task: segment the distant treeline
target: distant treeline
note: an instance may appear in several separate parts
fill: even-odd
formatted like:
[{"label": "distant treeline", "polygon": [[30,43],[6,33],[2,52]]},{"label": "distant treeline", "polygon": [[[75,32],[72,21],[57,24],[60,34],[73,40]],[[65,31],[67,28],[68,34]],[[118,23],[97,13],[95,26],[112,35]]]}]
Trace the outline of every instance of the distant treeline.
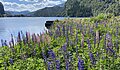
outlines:
[{"label": "distant treeline", "polygon": [[22,14],[16,15],[11,15],[3,14],[5,15],[0,15],[0,17],[32,17],[27,15]]}]

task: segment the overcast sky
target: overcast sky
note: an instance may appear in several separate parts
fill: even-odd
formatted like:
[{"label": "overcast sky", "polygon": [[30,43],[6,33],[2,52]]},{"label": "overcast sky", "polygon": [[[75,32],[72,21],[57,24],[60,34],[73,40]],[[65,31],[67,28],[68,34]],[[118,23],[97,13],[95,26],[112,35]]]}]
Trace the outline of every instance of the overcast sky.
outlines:
[{"label": "overcast sky", "polygon": [[33,11],[46,7],[50,7],[60,4],[64,3],[64,2],[68,0],[0,0],[0,2],[2,2],[6,11]]}]

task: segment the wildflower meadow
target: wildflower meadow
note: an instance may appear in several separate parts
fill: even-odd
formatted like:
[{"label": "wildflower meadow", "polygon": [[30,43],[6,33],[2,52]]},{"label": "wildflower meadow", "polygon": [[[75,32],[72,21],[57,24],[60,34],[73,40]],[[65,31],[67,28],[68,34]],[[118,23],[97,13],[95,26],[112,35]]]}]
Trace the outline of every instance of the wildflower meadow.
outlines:
[{"label": "wildflower meadow", "polygon": [[95,17],[80,19],[75,18],[71,19],[71,18],[58,21],[55,21],[54,23],[48,31],[42,33],[36,34],[31,34],[27,31],[25,35],[22,31],[18,32],[18,36],[15,38],[11,33],[11,41],[9,42],[5,40],[1,40],[2,47],[1,45],[0,50],[0,70],[120,70],[120,17],[116,17],[112,15],[109,15],[101,14],[96,17]]}]

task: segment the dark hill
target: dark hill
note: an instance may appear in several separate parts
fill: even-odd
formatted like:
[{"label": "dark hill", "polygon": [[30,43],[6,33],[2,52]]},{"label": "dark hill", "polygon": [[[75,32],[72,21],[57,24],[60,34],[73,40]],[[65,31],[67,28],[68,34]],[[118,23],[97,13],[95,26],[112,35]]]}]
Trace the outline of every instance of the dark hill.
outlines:
[{"label": "dark hill", "polygon": [[63,11],[64,7],[59,6],[56,6],[52,7],[48,7],[38,10],[34,12],[33,11],[33,16],[42,17],[53,17],[60,16],[59,13],[61,13]]},{"label": "dark hill", "polygon": [[1,15],[5,14],[4,7],[2,3],[0,1],[0,15]]}]

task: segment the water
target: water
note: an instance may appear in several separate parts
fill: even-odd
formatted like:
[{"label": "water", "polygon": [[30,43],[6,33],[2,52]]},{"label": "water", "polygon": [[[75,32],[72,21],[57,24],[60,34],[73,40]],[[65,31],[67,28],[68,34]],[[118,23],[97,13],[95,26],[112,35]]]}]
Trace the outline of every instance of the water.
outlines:
[{"label": "water", "polygon": [[[46,30],[45,26],[45,22],[48,20],[54,20],[59,19],[57,20],[65,19],[62,17],[3,17],[5,18],[0,18],[0,40],[2,39],[5,40],[10,41],[11,37],[10,37],[12,33],[16,39],[17,36],[17,34],[19,31],[23,31],[24,34],[26,31],[27,31],[31,33],[32,34],[33,33],[37,33],[44,32],[45,28]],[[1,42],[0,41],[0,46],[1,46]]]}]

